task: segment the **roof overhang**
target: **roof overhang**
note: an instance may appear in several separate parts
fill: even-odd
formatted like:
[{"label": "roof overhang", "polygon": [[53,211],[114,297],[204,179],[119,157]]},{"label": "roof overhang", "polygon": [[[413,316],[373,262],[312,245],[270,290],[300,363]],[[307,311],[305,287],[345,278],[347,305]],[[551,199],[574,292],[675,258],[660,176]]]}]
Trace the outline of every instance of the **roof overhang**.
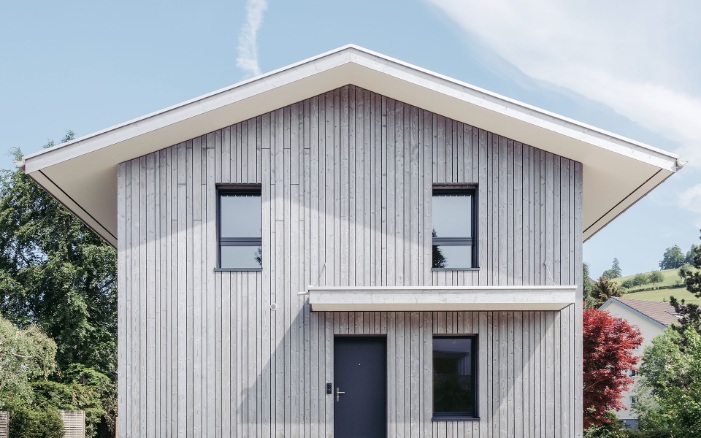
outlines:
[{"label": "roof overhang", "polygon": [[460,286],[412,287],[309,287],[307,292],[312,311],[557,311],[575,303],[577,286],[526,286],[492,287],[479,286],[473,287]]},{"label": "roof overhang", "polygon": [[117,246],[117,165],[121,163],[348,84],[352,84],[582,163],[584,168],[583,235],[585,241],[681,167],[676,155],[612,134],[449,78],[355,46],[347,46],[139,118],[27,156],[18,165],[27,173],[109,242]]}]

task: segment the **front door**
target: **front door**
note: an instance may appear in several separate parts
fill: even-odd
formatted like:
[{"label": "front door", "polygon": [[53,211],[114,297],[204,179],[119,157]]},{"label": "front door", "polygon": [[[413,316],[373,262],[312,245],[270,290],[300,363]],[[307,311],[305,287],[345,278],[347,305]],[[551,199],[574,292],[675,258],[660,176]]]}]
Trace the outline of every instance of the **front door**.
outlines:
[{"label": "front door", "polygon": [[334,372],[335,380],[333,388],[334,407],[334,435],[339,438],[352,437],[386,437],[387,433],[386,407],[387,403],[386,352],[386,337],[336,337],[334,345]]}]

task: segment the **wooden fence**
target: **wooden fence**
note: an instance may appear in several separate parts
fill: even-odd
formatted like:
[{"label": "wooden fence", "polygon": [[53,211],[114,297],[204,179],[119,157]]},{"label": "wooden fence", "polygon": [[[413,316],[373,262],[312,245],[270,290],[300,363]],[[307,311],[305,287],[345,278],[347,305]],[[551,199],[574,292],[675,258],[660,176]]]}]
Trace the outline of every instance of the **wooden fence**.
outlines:
[{"label": "wooden fence", "polygon": [[7,411],[0,411],[0,438],[8,438],[9,436],[9,412]]},{"label": "wooden fence", "polygon": [[85,411],[60,411],[60,413],[64,427],[65,438],[85,438]]}]

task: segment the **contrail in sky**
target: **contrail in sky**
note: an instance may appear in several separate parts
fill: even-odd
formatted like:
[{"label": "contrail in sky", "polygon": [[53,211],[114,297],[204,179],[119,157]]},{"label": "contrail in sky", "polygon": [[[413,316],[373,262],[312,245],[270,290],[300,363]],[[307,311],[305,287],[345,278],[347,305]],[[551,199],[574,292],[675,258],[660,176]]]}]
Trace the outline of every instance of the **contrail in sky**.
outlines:
[{"label": "contrail in sky", "polygon": [[246,5],[246,19],[239,36],[237,66],[248,73],[251,76],[256,76],[262,74],[258,63],[257,44],[257,34],[262,24],[264,11],[267,9],[267,0],[247,0]]}]

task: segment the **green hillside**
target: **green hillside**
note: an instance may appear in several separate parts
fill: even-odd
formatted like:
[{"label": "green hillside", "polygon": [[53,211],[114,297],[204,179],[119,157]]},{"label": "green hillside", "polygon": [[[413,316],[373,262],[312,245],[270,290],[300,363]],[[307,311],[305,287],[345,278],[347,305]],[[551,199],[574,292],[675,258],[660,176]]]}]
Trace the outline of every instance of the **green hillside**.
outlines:
[{"label": "green hillside", "polygon": [[[683,299],[688,303],[701,304],[701,298],[697,298],[686,290],[685,286],[681,278],[678,274],[678,269],[658,271],[662,274],[663,281],[656,283],[650,283],[628,288],[624,288],[625,292],[624,297],[628,298],[660,302],[669,301],[669,297],[673,296],[679,300]],[[613,279],[617,284],[621,285],[628,281],[632,281],[637,274],[629,276]],[[647,277],[652,273],[650,272],[641,274]]]}]

